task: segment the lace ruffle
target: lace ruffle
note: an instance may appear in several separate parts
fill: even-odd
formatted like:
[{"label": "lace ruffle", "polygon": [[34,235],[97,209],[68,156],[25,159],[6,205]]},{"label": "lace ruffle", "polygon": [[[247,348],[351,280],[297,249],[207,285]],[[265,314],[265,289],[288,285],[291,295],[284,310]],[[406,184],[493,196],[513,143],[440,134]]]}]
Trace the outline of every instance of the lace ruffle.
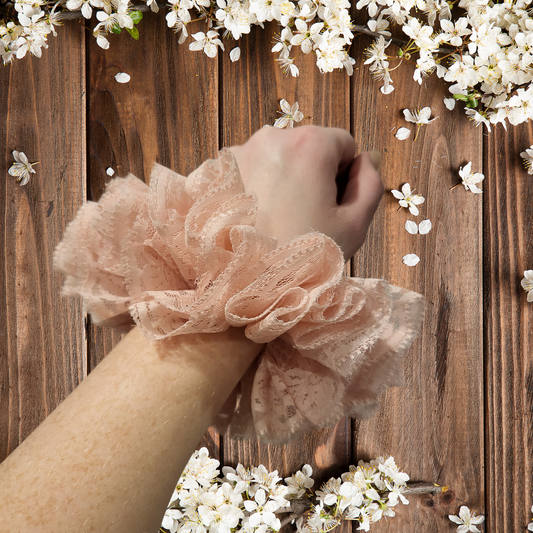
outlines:
[{"label": "lace ruffle", "polygon": [[219,430],[229,426],[231,436],[243,438],[258,436],[264,441],[280,443],[315,428],[332,427],[342,416],[370,417],[379,409],[378,396],[388,387],[401,384],[400,360],[418,334],[425,306],[422,295],[390,285],[386,280],[343,277],[344,257],[334,240],[316,231],[297,237],[282,246],[256,230],[257,198],[245,191],[233,153],[225,148],[216,160],[209,160],[186,178],[156,164],[149,187],[132,175],[110,181],[100,201],[85,203],[67,229],[54,255],[54,267],[67,275],[62,296],[82,296],[95,324],[127,331],[137,324],[149,339],[156,340],[175,335],[225,331],[229,326],[244,327],[246,336],[257,343],[267,343],[222,410],[216,422]]}]

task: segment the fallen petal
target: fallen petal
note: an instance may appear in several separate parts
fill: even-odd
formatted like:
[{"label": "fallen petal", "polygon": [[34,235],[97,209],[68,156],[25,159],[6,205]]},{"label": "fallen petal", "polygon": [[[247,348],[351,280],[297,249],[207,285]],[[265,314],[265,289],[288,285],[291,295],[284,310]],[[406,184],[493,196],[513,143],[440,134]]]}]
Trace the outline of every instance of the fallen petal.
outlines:
[{"label": "fallen petal", "polygon": [[129,82],[131,78],[129,74],[122,72],[121,73],[117,73],[115,76],[115,80],[120,83],[127,83]]},{"label": "fallen petal", "polygon": [[415,266],[420,260],[420,258],[415,254],[406,254],[402,259],[403,263],[407,265],[408,266]]},{"label": "fallen petal", "polygon": [[241,52],[239,47],[237,47],[230,51],[230,60],[233,62],[237,61],[240,57]]},{"label": "fallen petal", "polygon": [[432,228],[432,224],[430,220],[428,219],[424,220],[419,224],[419,233],[422,234],[427,234]]},{"label": "fallen petal", "polygon": [[445,105],[448,110],[453,110],[455,107],[456,103],[456,99],[454,98],[444,98],[443,101]]},{"label": "fallen petal", "polygon": [[413,221],[408,220],[405,224],[405,228],[409,233],[414,235],[418,233],[418,228],[417,224]]},{"label": "fallen petal", "polygon": [[396,138],[400,140],[404,140],[408,138],[410,136],[411,130],[407,128],[403,127],[399,129],[395,135]]},{"label": "fallen petal", "polygon": [[108,167],[106,171],[106,174],[109,176],[113,176],[115,172],[113,168],[112,167]]},{"label": "fallen petal", "polygon": [[391,84],[387,85],[389,86],[382,86],[380,89],[381,93],[386,95],[389,94],[394,91],[394,86]]}]

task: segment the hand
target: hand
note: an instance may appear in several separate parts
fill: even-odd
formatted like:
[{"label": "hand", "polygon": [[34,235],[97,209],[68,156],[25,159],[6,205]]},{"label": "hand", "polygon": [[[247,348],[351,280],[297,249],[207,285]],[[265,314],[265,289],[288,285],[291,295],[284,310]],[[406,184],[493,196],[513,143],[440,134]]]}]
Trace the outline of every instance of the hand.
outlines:
[{"label": "hand", "polygon": [[[371,161],[371,152],[364,152],[355,158],[355,141],[349,133],[341,129],[306,126],[291,130],[282,130],[275,128],[264,128],[256,133],[243,145],[231,148],[237,161],[246,192],[255,194],[258,199],[257,229],[268,236],[276,238],[280,246],[295,237],[311,231],[318,231],[331,237],[342,248],[346,262],[362,246],[369,226],[384,191],[381,179]],[[379,159],[379,153],[373,152],[372,157]]]}]

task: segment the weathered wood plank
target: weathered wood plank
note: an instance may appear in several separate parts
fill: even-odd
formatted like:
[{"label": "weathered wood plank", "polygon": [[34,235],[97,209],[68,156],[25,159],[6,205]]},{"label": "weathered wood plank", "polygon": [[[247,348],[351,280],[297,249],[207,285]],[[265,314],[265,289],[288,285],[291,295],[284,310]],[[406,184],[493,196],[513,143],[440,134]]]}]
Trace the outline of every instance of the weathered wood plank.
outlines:
[{"label": "weathered wood plank", "polygon": [[[40,59],[28,56],[9,65],[0,67],[0,146],[4,154],[0,166],[0,217],[2,221],[0,239],[0,461],[10,454],[82,380],[86,373],[86,353],[82,305],[80,301],[73,301],[59,296],[64,277],[52,270],[53,253],[65,227],[85,197],[85,42],[83,28],[75,23],[68,23],[58,33],[58,37],[49,39],[49,46]],[[22,187],[7,172],[13,161],[12,150],[24,151],[31,162],[40,161],[29,183]]]},{"label": "weathered wood plank", "polygon": [[[398,516],[387,523],[383,521],[373,527],[376,532],[449,531],[451,523],[446,516],[459,510],[460,500],[479,512],[484,512],[482,282],[482,196],[465,191],[463,187],[450,191],[450,187],[459,182],[458,168],[471,160],[476,171],[482,171],[482,132],[469,123],[461,110],[449,113],[441,101],[448,91],[435,75],[418,87],[412,80],[412,67],[404,65],[393,73],[395,91],[386,97],[379,92],[380,82],[372,80],[366,67],[362,67],[362,48],[372,42],[370,38],[366,42],[358,41],[356,55],[360,69],[354,79],[352,94],[355,138],[364,150],[374,148],[383,152],[381,172],[386,190],[371,227],[365,245],[354,259],[354,274],[362,277],[385,278],[393,284],[424,294],[428,303],[421,337],[416,340],[404,362],[405,387],[390,390],[384,395],[380,413],[373,419],[356,423],[357,435],[354,451],[358,458],[367,460],[380,455],[394,455],[399,466],[414,479],[451,486],[450,492],[439,496],[411,498],[411,505],[397,508]],[[420,208],[420,216],[414,217],[406,210],[398,211],[398,202],[389,191],[407,182],[427,200]],[[402,110],[433,106],[433,116],[441,117],[420,131],[417,141],[413,142],[416,126],[405,123]],[[405,220],[414,220],[418,223],[425,218],[432,220],[433,228],[428,235],[410,235],[404,228]],[[410,139],[398,142],[391,129],[410,125],[412,131]],[[422,259],[416,267],[408,267],[402,263],[402,256],[414,252]]]},{"label": "weathered wood plank", "polygon": [[[301,55],[296,62],[301,74],[298,78],[288,77],[281,71],[271,51],[277,24],[265,24],[265,29],[254,28],[249,36],[244,36],[239,42],[242,51],[240,60],[232,64],[224,55],[223,68],[223,106],[222,137],[224,146],[242,144],[266,123],[272,125],[278,116],[279,100],[284,98],[292,105],[296,100],[304,115],[312,118],[303,120],[300,125],[310,124],[339,127],[349,130],[349,79],[344,71],[321,75],[315,63],[315,54]],[[334,429],[315,431],[283,446],[265,445],[253,440],[245,443],[237,442],[226,437],[224,441],[224,464],[235,465],[240,462],[246,466],[262,464],[271,470],[278,470],[280,476],[285,477],[293,473],[307,463],[313,467],[316,488],[333,475],[337,476],[347,469],[351,460],[350,425],[348,420],[343,420]]]},{"label": "weathered wood plank", "polygon": [[[103,51],[92,39],[90,43],[89,86],[89,199],[98,200],[110,178],[104,173],[110,165],[116,172],[115,176],[125,176],[129,172],[148,183],[152,166],[156,161],[186,176],[205,160],[216,156],[218,149],[218,63],[204,54],[188,51],[188,42],[180,45],[174,32],[166,27],[165,10],[161,10],[158,14],[146,13],[139,26],[140,38],[137,43],[125,32],[110,37],[110,49]],[[120,334],[91,325],[89,339],[90,369],[94,367],[122,338]],[[210,428],[200,445],[208,445],[213,457],[218,457],[219,434]],[[114,77],[118,72],[127,72],[131,77],[130,83],[118,84]],[[188,26],[189,33],[193,33],[203,28],[198,22]]]},{"label": "weathered wood plank", "polygon": [[526,124],[518,127],[508,126],[507,133],[499,126],[486,138],[485,168],[487,169],[484,190],[484,305],[486,380],[486,453],[488,502],[487,530],[508,533],[523,530],[530,521],[533,494],[533,304],[527,303],[526,294],[520,284],[524,271],[533,268],[532,210],[533,184],[531,177],[523,167],[519,154],[531,145],[532,127]]}]

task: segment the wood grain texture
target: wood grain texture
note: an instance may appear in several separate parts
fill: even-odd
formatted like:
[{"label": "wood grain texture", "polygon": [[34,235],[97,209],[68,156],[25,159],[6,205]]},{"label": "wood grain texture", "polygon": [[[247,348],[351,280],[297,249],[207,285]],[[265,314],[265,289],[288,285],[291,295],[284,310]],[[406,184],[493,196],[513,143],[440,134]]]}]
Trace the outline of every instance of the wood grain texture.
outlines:
[{"label": "wood grain texture", "polygon": [[[446,516],[465,504],[487,516],[484,531],[499,533],[521,532],[531,518],[533,486],[533,308],[519,284],[525,269],[533,269],[533,177],[524,172],[518,153],[531,145],[532,125],[496,129],[488,136],[468,122],[460,105],[451,113],[444,108],[445,85],[434,76],[418,87],[412,81],[412,69],[405,65],[393,73],[395,92],[385,97],[379,91],[380,83],[371,79],[361,52],[373,39],[356,37],[352,53],[358,62],[352,79],[342,72],[320,75],[312,55],[299,57],[300,78],[285,77],[270,51],[276,27],[256,28],[239,42],[242,52],[240,62],[230,63],[227,52],[213,61],[200,52],[192,52],[166,27],[163,9],[158,15],[147,13],[139,27],[141,38],[137,43],[127,34],[112,36],[109,51],[100,50],[90,35],[86,65],[84,29],[76,22],[65,23],[40,59],[28,57],[0,69],[0,144],[4,154],[0,169],[0,279],[0,460],[6,457],[122,338],[120,334],[86,323],[81,301],[59,296],[64,277],[52,271],[52,253],[84,199],[98,200],[110,179],[104,171],[111,166],[119,177],[131,172],[147,183],[154,160],[186,175],[222,147],[243,143],[256,131],[277,119],[280,98],[297,103],[308,118],[301,123],[345,128],[355,136],[358,152],[377,148],[382,154],[381,173],[387,190],[369,230],[366,243],[353,260],[350,275],[384,279],[425,295],[427,303],[423,332],[404,361],[406,386],[385,393],[379,415],[368,421],[341,421],[334,429],[314,432],[283,447],[224,440],[210,428],[201,443],[223,464],[263,465],[286,477],[306,463],[312,464],[317,485],[360,460],[391,453],[412,479],[450,485],[450,491],[437,497],[411,497],[409,507],[399,506],[397,518],[371,526],[376,533],[447,532],[455,529]],[[441,118],[421,130],[418,140],[399,141],[394,138],[395,129],[406,125],[401,110],[428,106]],[[7,173],[14,149],[25,152],[32,161],[41,161],[27,186],[22,187]],[[427,199],[418,218],[409,215],[389,193],[407,182]],[[481,196],[450,186],[459,183],[458,169],[469,161],[486,176]],[[405,221],[431,218],[434,228],[427,236],[409,235],[404,228]],[[400,262],[406,253],[417,253],[422,261],[414,268]],[[118,71],[131,74],[131,82],[119,85],[113,77]],[[190,24],[189,34],[206,29],[203,22]]]},{"label": "wood grain texture", "polygon": [[[89,91],[89,199],[98,200],[110,178],[105,174],[108,167],[115,169],[115,176],[125,176],[130,172],[148,184],[153,163],[158,162],[184,175],[188,174],[205,160],[216,155],[218,148],[218,68],[216,60],[211,60],[201,53],[190,53],[186,44],[179,45],[177,36],[166,27],[163,9],[159,14],[147,13],[139,26],[140,38],[137,42],[126,33],[110,36],[111,47],[107,50],[100,49],[94,40],[90,40]],[[96,332],[99,328],[92,326],[90,336],[91,369],[123,336],[107,331]],[[126,71],[132,79],[126,84],[117,83],[115,74]],[[194,22],[188,31],[198,31]]]},{"label": "wood grain texture", "polygon": [[[163,9],[158,14],[146,13],[139,26],[140,38],[137,43],[125,32],[110,37],[110,49],[103,51],[92,39],[90,43],[89,88],[89,144],[90,148],[89,171],[89,199],[98,200],[110,178],[104,172],[111,166],[118,176],[125,176],[130,172],[148,184],[153,163],[158,162],[183,175],[187,175],[205,160],[216,156],[218,149],[218,62],[201,53],[188,51],[188,41],[179,46],[177,35],[166,27],[165,13]],[[122,335],[107,329],[91,325],[89,333],[90,369],[94,367],[121,339]],[[220,435],[210,427],[199,446],[209,446],[212,456],[218,458]],[[131,77],[130,83],[122,84],[116,82],[115,74],[126,71]],[[193,34],[202,28],[201,23],[191,23],[187,29]]]},{"label": "wood grain texture", "polygon": [[[316,65],[316,56],[312,54],[301,56],[295,61],[301,72],[298,78],[286,76],[275,61],[278,56],[270,51],[278,27],[274,24],[265,24],[265,31],[255,27],[249,35],[241,39],[241,59],[233,64],[224,56],[222,75],[223,83],[223,106],[222,133],[223,145],[228,146],[245,143],[248,138],[265,124],[272,125],[278,116],[280,98],[284,98],[292,105],[297,101],[300,109],[306,117],[298,126],[311,124],[338,127],[349,130],[349,78],[344,72],[338,72],[321,75]],[[261,444],[257,441],[239,442],[225,437],[223,455],[225,464],[234,466],[239,462],[246,466],[262,464],[268,469],[277,471],[282,478],[291,475],[305,464],[312,465],[316,488],[332,476],[338,476],[348,469],[351,459],[350,428],[349,420],[343,420],[330,430],[319,430],[295,440],[283,446]],[[352,526],[345,523],[338,531],[347,531]]]},{"label": "wood grain texture", "polygon": [[[442,101],[447,89],[435,75],[417,88],[412,79],[413,68],[404,64],[393,75],[395,91],[387,97],[379,92],[380,82],[372,80],[366,67],[354,76],[352,94],[355,139],[365,149],[375,148],[383,153],[381,172],[386,191],[376,214],[365,244],[354,259],[354,274],[362,277],[385,278],[392,284],[423,294],[426,299],[426,313],[422,332],[404,361],[405,385],[388,391],[384,396],[379,414],[371,420],[357,422],[354,451],[358,459],[368,460],[381,455],[394,455],[400,468],[410,474],[411,479],[449,485],[451,491],[438,497],[411,497],[411,505],[397,507],[397,517],[388,523],[384,521],[372,527],[376,532],[451,531],[447,515],[459,510],[460,500],[479,512],[484,513],[482,278],[482,196],[465,191],[463,187],[449,191],[450,187],[459,182],[458,168],[471,160],[475,171],[482,171],[482,131],[466,121],[462,110],[447,112]],[[402,208],[390,192],[407,183],[426,199],[417,218]],[[432,106],[432,115],[441,117],[420,131],[417,141],[413,142],[416,126],[405,122],[402,110]],[[428,235],[411,235],[404,228],[406,220],[420,221],[427,218],[433,222],[433,228]],[[402,256],[414,252],[422,259],[416,267],[408,267],[402,263]],[[405,126],[412,128],[411,138],[399,142],[394,136],[396,129]],[[363,63],[362,49],[359,47],[358,64]]]},{"label": "wood grain texture", "polygon": [[[86,353],[81,302],[60,297],[63,276],[52,270],[53,253],[66,225],[84,198],[85,154],[85,55],[83,29],[75,23],[64,26],[56,38],[50,38],[48,50],[43,50],[42,58],[26,57],[0,69],[0,145],[3,155],[0,165],[0,255],[0,461],[10,454],[76,386],[86,374]],[[12,150],[24,152],[31,162],[40,161],[28,184],[22,187],[7,171],[13,162]]]},{"label": "wood grain texture", "polygon": [[486,402],[487,531],[509,533],[523,530],[532,518],[531,507],[533,500],[533,308],[520,284],[524,271],[533,269],[533,206],[531,202],[533,195],[533,180],[522,165],[521,152],[530,147],[533,132],[531,125],[524,124],[518,127],[508,126],[507,133],[500,126],[486,139],[484,197],[484,292],[485,296],[484,319],[485,324]]}]

